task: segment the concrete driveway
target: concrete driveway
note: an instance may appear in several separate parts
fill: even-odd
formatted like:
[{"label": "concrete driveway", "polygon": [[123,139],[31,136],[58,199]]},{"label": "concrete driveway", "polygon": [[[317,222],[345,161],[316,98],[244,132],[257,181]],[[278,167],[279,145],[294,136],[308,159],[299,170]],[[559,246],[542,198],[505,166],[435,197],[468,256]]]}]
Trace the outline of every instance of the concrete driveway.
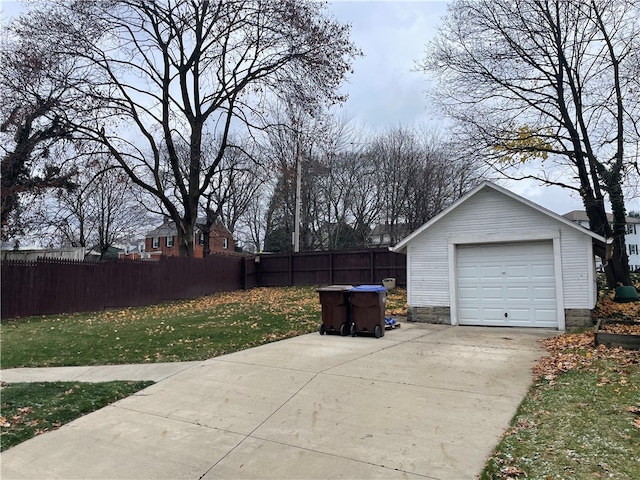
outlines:
[{"label": "concrete driveway", "polygon": [[130,397],[0,454],[1,479],[24,478],[100,479],[105,478],[158,479],[315,479],[344,478],[355,479],[394,478],[471,479],[478,475],[531,383],[531,366],[543,353],[536,340],[558,333],[550,330],[445,326],[402,323],[402,328],[387,332],[382,339],[311,334],[196,363]]}]

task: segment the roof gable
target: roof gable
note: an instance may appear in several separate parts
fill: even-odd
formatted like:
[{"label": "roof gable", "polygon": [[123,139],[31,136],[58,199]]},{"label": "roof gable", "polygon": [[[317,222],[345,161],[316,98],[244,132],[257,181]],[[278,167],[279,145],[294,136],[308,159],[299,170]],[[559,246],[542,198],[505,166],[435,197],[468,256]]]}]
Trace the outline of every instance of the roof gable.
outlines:
[{"label": "roof gable", "polygon": [[486,189],[491,189],[533,209],[547,216],[556,221],[591,237],[604,248],[608,243],[605,238],[533,202],[489,181],[485,181],[448,207],[412,233],[395,246],[390,249],[395,252],[401,252],[417,237],[447,216],[453,211],[459,208],[480,192]]}]

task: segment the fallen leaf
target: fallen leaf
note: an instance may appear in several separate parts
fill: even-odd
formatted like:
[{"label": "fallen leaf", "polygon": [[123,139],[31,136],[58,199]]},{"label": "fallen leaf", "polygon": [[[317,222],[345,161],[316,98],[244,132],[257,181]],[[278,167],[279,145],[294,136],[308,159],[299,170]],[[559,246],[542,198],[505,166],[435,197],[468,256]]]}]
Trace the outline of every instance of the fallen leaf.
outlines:
[{"label": "fallen leaf", "polygon": [[506,466],[501,469],[501,473],[505,475],[512,475],[516,476],[525,475],[527,474],[523,470],[518,467],[512,466]]}]

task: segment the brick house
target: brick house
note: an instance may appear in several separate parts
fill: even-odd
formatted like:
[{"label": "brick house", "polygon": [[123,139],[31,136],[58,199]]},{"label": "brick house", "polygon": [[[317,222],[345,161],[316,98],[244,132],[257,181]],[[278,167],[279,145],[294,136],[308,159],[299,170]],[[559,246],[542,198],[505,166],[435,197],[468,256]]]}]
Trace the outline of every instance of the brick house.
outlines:
[{"label": "brick house", "polygon": [[[174,222],[166,216],[161,226],[147,233],[145,237],[145,257],[153,259],[162,256],[179,256],[179,252],[177,232]],[[210,253],[226,253],[235,251],[235,243],[231,233],[218,218],[210,228],[209,243]],[[198,218],[194,232],[194,258],[204,258],[204,245],[206,236],[203,230],[206,218]]]}]

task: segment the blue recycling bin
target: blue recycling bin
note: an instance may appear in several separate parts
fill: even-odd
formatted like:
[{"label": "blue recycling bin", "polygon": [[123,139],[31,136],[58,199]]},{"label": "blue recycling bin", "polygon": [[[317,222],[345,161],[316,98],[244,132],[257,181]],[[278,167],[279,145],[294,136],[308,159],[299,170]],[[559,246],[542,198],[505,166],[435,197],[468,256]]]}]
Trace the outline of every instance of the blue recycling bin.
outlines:
[{"label": "blue recycling bin", "polygon": [[385,330],[385,311],[387,290],[384,286],[376,285],[360,285],[349,290],[349,301],[351,309],[351,325],[350,332],[352,336],[363,333],[368,334],[372,334],[377,338],[384,336]]}]

